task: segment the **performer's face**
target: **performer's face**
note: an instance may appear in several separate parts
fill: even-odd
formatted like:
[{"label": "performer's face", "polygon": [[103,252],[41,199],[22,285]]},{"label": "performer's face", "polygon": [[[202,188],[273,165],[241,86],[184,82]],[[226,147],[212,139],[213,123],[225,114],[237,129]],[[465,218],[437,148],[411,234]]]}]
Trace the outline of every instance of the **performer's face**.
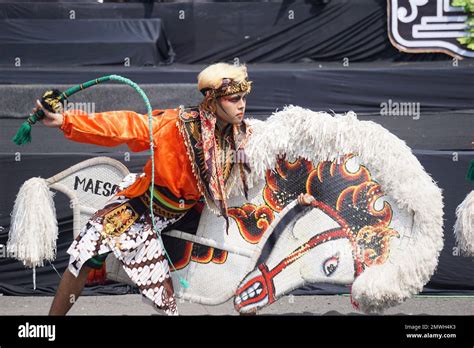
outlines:
[{"label": "performer's face", "polygon": [[240,124],[244,118],[246,103],[246,98],[247,94],[245,92],[219,97],[217,103],[217,117],[221,119],[222,122],[233,124]]}]

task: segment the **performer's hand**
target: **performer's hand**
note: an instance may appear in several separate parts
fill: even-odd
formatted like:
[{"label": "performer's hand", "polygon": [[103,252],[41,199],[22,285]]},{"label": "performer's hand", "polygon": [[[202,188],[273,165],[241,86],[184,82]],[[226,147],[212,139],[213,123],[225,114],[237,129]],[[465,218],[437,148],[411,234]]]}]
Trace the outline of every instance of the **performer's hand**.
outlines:
[{"label": "performer's hand", "polygon": [[40,109],[42,109],[45,115],[45,117],[41,120],[44,125],[51,128],[60,128],[63,122],[63,115],[59,113],[54,113],[50,112],[44,108],[41,104],[39,100],[36,101],[37,106],[33,110],[34,113]]},{"label": "performer's hand", "polygon": [[302,205],[307,206],[311,204],[311,202],[315,201],[315,198],[311,195],[307,193],[303,194],[302,192],[298,197],[297,199],[299,204]]}]

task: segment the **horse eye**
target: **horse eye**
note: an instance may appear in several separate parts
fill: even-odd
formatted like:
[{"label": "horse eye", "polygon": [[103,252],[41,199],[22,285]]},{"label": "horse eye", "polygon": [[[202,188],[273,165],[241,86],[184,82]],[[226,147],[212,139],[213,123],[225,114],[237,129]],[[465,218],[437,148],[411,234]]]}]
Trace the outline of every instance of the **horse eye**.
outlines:
[{"label": "horse eye", "polygon": [[334,273],[337,268],[339,263],[339,259],[338,255],[335,255],[325,260],[323,264],[323,270],[326,276],[330,276]]}]

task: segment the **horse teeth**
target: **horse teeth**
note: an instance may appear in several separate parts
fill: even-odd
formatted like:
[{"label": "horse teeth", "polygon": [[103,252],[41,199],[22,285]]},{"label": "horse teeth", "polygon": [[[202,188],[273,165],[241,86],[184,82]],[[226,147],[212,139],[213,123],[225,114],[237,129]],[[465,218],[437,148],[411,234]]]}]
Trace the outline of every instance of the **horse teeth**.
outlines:
[{"label": "horse teeth", "polygon": [[250,298],[253,298],[255,295],[255,291],[252,291],[249,295]]},{"label": "horse teeth", "polygon": [[248,294],[249,293],[245,292],[242,294],[242,298],[244,301],[248,299]]},{"label": "horse teeth", "polygon": [[241,296],[237,296],[235,300],[235,302],[238,306],[242,301],[240,297]]},{"label": "horse teeth", "polygon": [[259,295],[262,291],[261,287],[260,289],[259,287],[256,291],[256,294]]}]

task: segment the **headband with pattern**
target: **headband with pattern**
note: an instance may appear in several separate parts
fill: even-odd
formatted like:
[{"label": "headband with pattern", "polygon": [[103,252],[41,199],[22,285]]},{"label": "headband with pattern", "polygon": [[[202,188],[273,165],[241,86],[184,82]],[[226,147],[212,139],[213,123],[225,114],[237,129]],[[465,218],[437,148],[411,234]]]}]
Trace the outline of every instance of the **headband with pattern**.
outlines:
[{"label": "headband with pattern", "polygon": [[246,79],[239,82],[229,78],[223,78],[220,87],[215,89],[209,88],[209,87],[201,89],[201,93],[205,96],[208,95],[214,98],[233,94],[243,92],[250,93],[252,81],[249,81]]}]

